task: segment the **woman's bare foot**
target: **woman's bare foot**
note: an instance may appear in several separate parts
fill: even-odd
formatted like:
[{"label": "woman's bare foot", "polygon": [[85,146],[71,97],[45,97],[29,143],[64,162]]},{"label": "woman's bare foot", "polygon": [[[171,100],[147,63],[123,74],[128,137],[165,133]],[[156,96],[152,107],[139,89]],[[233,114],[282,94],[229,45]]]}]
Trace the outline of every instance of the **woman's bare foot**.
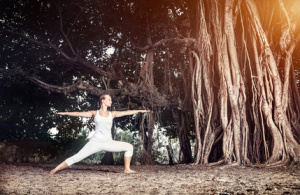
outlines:
[{"label": "woman's bare foot", "polygon": [[56,173],[57,171],[54,169],[52,169],[49,173],[52,175]]},{"label": "woman's bare foot", "polygon": [[136,173],[136,172],[130,169],[131,156],[124,156],[124,173]]},{"label": "woman's bare foot", "polygon": [[53,175],[54,174],[57,172],[66,168],[69,167],[67,163],[64,161],[55,168],[49,172],[49,173]]},{"label": "woman's bare foot", "polygon": [[124,173],[136,173],[136,172],[130,169],[126,169],[125,168]]}]

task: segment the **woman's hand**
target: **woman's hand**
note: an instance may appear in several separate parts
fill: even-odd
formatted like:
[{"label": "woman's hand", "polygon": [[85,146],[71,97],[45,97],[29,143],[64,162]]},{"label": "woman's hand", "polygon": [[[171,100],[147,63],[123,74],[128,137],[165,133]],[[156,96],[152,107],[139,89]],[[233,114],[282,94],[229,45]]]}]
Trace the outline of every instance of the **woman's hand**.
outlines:
[{"label": "woman's hand", "polygon": [[128,110],[126,111],[112,111],[112,114],[113,118],[125,116],[130,115],[141,113],[151,112],[151,110]]},{"label": "woman's hand", "polygon": [[86,112],[59,112],[55,114],[60,115],[64,115],[78,117],[84,117],[88,118],[93,117],[96,115],[96,111],[88,111]]},{"label": "woman's hand", "polygon": [[139,112],[144,113],[151,112],[151,110],[142,110]]},{"label": "woman's hand", "polygon": [[66,115],[66,112],[57,112],[59,113],[55,113],[58,115]]}]

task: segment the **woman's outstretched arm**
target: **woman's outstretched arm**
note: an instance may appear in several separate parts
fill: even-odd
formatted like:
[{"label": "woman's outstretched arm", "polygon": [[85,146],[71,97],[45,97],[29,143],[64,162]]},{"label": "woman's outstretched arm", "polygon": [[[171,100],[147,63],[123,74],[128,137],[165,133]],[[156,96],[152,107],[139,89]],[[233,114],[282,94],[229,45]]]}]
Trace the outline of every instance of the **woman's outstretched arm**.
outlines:
[{"label": "woman's outstretched arm", "polygon": [[113,118],[117,117],[128,116],[126,115],[131,115],[139,113],[142,113],[151,112],[151,110],[129,110],[125,111],[112,111],[112,114]]},{"label": "woman's outstretched arm", "polygon": [[82,117],[88,117],[86,118],[94,117],[96,113],[96,111],[89,111],[85,112],[59,112],[55,114],[60,115],[65,115],[69,116]]}]

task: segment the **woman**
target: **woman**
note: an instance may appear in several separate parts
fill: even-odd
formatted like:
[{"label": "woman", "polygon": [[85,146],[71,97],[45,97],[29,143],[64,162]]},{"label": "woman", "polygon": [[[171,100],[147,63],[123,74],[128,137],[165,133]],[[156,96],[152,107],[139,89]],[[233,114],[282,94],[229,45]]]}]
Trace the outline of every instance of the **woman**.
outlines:
[{"label": "woman", "polygon": [[50,174],[54,174],[59,171],[68,167],[95,153],[100,151],[115,152],[120,152],[125,151],[124,158],[124,173],[134,173],[135,171],[131,170],[130,167],[131,158],[133,153],[133,146],[130,144],[125,142],[115,141],[112,139],[111,132],[113,118],[118,117],[140,113],[151,112],[148,110],[139,110],[117,111],[113,111],[111,112],[106,109],[111,106],[112,102],[110,95],[101,95],[100,100],[101,106],[99,110],[94,111],[82,112],[60,112],[56,114],[60,115],[64,115],[80,117],[94,117],[95,125],[95,133],[88,143],[75,155],[67,159],[60,164],[54,169],[50,171]]}]

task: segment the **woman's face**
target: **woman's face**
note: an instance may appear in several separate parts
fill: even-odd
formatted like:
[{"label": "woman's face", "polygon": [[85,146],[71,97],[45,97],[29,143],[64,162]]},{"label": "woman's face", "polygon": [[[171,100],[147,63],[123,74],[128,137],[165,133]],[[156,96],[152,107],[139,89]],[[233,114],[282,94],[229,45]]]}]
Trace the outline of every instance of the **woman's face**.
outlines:
[{"label": "woman's face", "polygon": [[111,107],[112,101],[110,96],[108,95],[106,95],[104,100],[102,100],[102,103],[108,107]]}]

